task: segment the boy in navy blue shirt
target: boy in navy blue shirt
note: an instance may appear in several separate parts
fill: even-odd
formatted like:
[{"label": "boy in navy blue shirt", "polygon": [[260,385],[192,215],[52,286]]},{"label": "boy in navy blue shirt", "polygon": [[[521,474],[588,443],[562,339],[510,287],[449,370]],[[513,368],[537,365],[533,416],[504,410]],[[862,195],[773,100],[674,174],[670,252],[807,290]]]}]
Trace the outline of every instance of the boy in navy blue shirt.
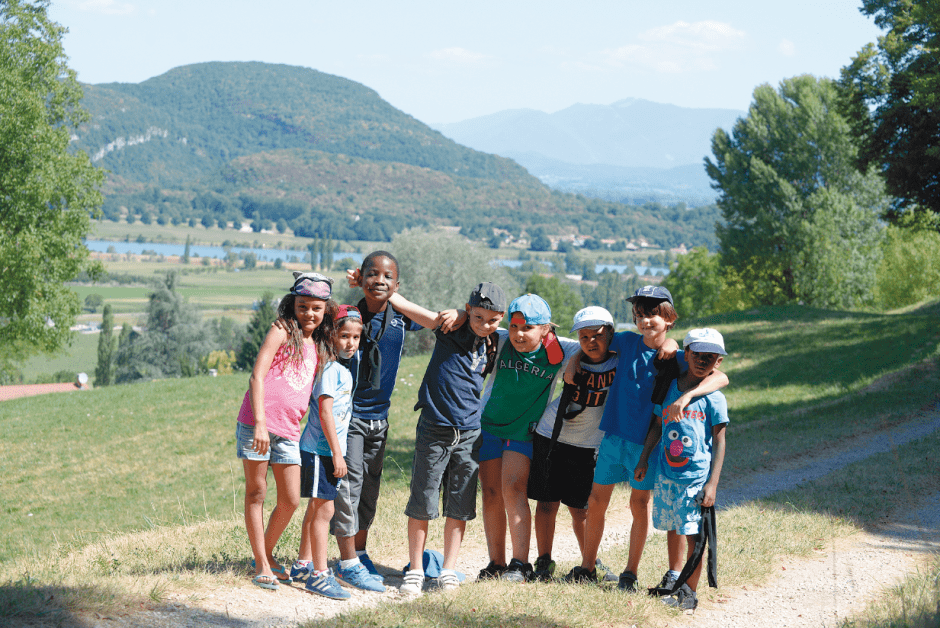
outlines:
[{"label": "boy in navy blue shirt", "polygon": [[444,563],[437,583],[443,589],[454,589],[460,584],[454,568],[467,521],[475,518],[482,406],[480,397],[485,375],[495,355],[497,339],[495,333],[506,309],[506,298],[499,286],[485,281],[475,288],[466,304],[467,324],[447,334],[435,329],[437,342],[420,388],[416,409],[421,411],[416,430],[416,439],[410,498],[405,513],[408,517],[409,550],[412,569],[406,572],[400,592],[417,596],[421,593],[425,575],[421,568],[428,529],[428,521],[438,517],[438,497],[443,486],[444,536]]}]

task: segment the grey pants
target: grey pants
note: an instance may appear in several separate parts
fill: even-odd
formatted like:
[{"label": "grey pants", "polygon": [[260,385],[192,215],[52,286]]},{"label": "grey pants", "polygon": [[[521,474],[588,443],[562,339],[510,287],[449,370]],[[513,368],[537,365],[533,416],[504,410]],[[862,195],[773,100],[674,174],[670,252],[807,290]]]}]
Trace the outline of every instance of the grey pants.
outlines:
[{"label": "grey pants", "polygon": [[331,534],[342,537],[353,537],[360,531],[369,529],[375,517],[380,489],[388,427],[387,421],[373,421],[363,420],[353,416],[350,422],[347,443],[347,452],[345,458],[347,466],[346,487],[340,490],[334,502],[335,510],[331,525]]}]

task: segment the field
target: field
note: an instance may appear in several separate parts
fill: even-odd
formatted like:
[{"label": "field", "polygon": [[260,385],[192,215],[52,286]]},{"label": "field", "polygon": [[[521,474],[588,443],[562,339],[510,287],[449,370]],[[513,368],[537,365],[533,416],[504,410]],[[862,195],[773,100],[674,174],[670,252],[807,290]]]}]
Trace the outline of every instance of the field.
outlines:
[{"label": "field", "polygon": [[[185,591],[210,574],[235,584],[244,575],[249,555],[241,521],[244,481],[234,453],[234,418],[248,382],[244,373],[225,377],[170,380],[8,401],[0,404],[0,427],[7,436],[0,463],[0,491],[4,496],[0,561],[0,613],[29,614],[44,606],[33,590],[58,590],[62,612],[119,608],[141,597],[160,600],[166,588]],[[774,308],[702,321],[686,321],[669,335],[680,339],[689,325],[707,323],[723,330],[731,354],[724,366],[733,384],[727,389],[732,425],[723,481],[732,482],[779,459],[819,452],[860,432],[880,429],[908,419],[917,409],[940,401],[938,302],[904,312],[878,315],[791,308]],[[822,537],[850,535],[913,498],[940,490],[940,466],[915,452],[940,446],[935,436],[798,490],[736,509],[722,556],[726,587],[766,577],[774,555],[810,553]],[[404,562],[402,509],[410,480],[415,414],[412,410],[427,356],[405,358],[393,398],[383,496],[386,510],[374,530],[376,553]],[[532,625],[553,625],[562,618],[577,625],[591,625],[591,617],[617,617],[604,598],[585,595],[578,614],[572,616],[548,595],[526,611],[541,618]],[[393,625],[405,621],[400,613],[419,613],[418,626],[434,625],[436,602],[425,600],[412,605],[383,607],[380,615],[358,612],[339,620],[340,625]],[[641,566],[641,578],[655,579],[661,567],[661,539],[652,538],[648,552],[659,558]],[[498,600],[494,613],[518,603],[510,590],[486,590]],[[299,519],[296,515],[281,545],[288,556],[297,542]],[[481,551],[482,524],[469,528],[467,547]],[[468,619],[478,596],[458,600],[453,610]],[[66,578],[51,568],[65,559],[75,567]],[[868,483],[849,489],[844,477],[872,477]],[[497,616],[486,613],[470,624],[497,625]],[[656,613],[642,604],[632,611],[637,619]],[[623,548],[610,551],[612,561],[624,559]],[[627,493],[617,490],[614,498],[621,509]],[[43,448],[42,462],[36,462],[36,447]],[[439,533],[432,529],[431,543],[439,543]],[[913,460],[899,469],[894,460]],[[903,470],[905,491],[897,491]],[[273,481],[267,503],[274,503]]]}]

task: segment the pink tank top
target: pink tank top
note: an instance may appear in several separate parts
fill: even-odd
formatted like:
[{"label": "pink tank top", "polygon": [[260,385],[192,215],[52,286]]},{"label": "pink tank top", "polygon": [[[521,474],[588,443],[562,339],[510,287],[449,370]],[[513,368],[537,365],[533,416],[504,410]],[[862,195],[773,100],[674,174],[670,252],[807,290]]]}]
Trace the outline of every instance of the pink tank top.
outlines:
[{"label": "pink tank top", "polygon": [[[303,344],[304,358],[300,366],[293,365],[285,358],[285,347],[281,346],[264,380],[264,404],[267,429],[270,433],[294,441],[300,441],[300,422],[308,407],[317,366],[318,358],[315,345]],[[253,427],[255,422],[251,407],[249,393],[246,392],[238,417],[238,422]]]}]

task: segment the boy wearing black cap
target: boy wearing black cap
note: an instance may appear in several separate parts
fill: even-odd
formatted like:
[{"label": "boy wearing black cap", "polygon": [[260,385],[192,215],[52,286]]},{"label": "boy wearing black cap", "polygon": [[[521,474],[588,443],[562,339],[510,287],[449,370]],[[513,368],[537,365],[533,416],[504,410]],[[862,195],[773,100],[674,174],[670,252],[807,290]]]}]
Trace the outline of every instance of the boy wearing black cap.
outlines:
[{"label": "boy wearing black cap", "polygon": [[[651,452],[660,471],[656,480],[653,496],[652,518],[656,529],[666,530],[670,570],[660,588],[673,592],[663,600],[668,605],[691,611],[697,606],[696,590],[703,563],[698,563],[685,582],[676,588],[682,567],[681,547],[682,537],[698,535],[702,518],[700,506],[707,508],[714,506],[717,488],[725,454],[725,429],[728,423],[727,401],[720,391],[694,397],[677,418],[671,418],[662,410],[682,394],[695,388],[721,364],[722,356],[726,355],[723,337],[713,328],[690,330],[684,340],[684,356],[688,369],[671,382],[663,403],[656,405],[654,412],[656,418],[651,427],[635,473],[636,481],[642,481],[647,474]],[[689,542],[689,555],[691,559],[694,543]]]},{"label": "boy wearing black cap", "polygon": [[467,323],[449,334],[435,329],[437,342],[421,385],[415,410],[421,411],[417,426],[410,499],[407,505],[409,548],[412,569],[406,572],[400,592],[416,596],[422,592],[424,573],[421,568],[428,529],[428,521],[438,517],[438,496],[443,485],[444,537],[444,561],[438,583],[444,590],[459,586],[459,577],[454,569],[467,521],[475,518],[482,404],[480,397],[485,375],[491,370],[497,341],[496,331],[506,309],[506,298],[501,287],[485,281],[474,288],[466,305]]}]

